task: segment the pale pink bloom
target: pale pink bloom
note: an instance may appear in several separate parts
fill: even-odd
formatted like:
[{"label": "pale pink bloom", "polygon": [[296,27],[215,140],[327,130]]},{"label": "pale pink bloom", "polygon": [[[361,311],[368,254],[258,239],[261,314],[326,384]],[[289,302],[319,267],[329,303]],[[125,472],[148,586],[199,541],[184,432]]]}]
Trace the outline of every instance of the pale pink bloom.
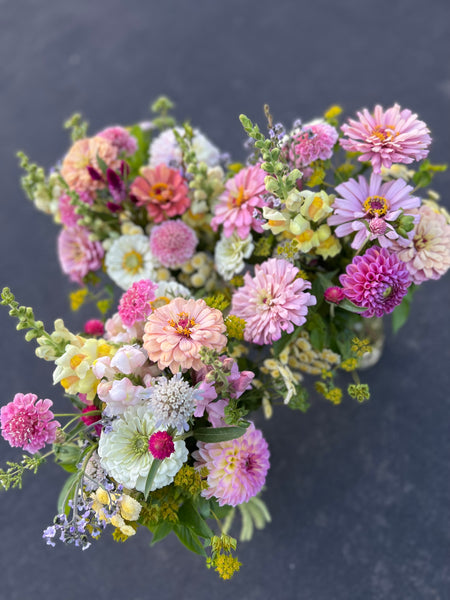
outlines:
[{"label": "pale pink bloom", "polygon": [[251,166],[243,169],[232,178],[227,181],[225,190],[219,198],[214,210],[215,214],[210,224],[214,231],[218,230],[219,225],[223,224],[225,237],[230,237],[235,230],[243,241],[249,234],[252,229],[259,233],[263,233],[262,221],[258,218],[256,209],[264,207],[266,202],[264,197],[267,193],[264,181],[266,174],[259,166]]},{"label": "pale pink bloom", "polygon": [[107,166],[113,170],[119,169],[120,165],[117,148],[107,140],[98,136],[90,138],[86,138],[76,141],[69,150],[63,161],[61,169],[61,175],[68,185],[70,189],[77,191],[92,192],[106,186],[102,178],[93,180],[87,167],[91,167],[97,171],[101,172],[97,157],[104,161]]},{"label": "pale pink bloom", "polygon": [[128,407],[142,403],[142,394],[144,387],[135,385],[126,377],[119,380],[113,380],[112,382],[102,381],[97,388],[97,393],[100,399],[107,404],[103,412],[107,417],[115,416],[123,414]]},{"label": "pale pink bloom", "polygon": [[138,147],[136,138],[129,133],[126,129],[120,126],[113,126],[106,128],[96,135],[107,140],[116,148],[119,153],[123,152],[126,155],[130,156],[136,153]]},{"label": "pale pink bloom", "polygon": [[363,176],[358,176],[358,181],[351,179],[337,186],[336,191],[342,197],[337,197],[332,205],[333,213],[327,220],[328,225],[338,226],[335,231],[337,238],[356,233],[351,245],[352,249],[360,249],[368,240],[372,241],[377,240],[381,247],[388,247],[392,245],[393,240],[398,240],[399,244],[407,245],[410,240],[400,237],[393,225],[401,215],[414,216],[414,209],[420,205],[420,198],[411,195],[413,188],[400,179],[383,183],[380,175],[372,173],[369,183]]},{"label": "pale pink bloom", "polygon": [[372,115],[366,108],[357,113],[359,121],[350,119],[348,124],[344,124],[341,129],[347,137],[341,138],[340,143],[344,150],[363,153],[357,160],[362,161],[370,161],[375,173],[381,173],[381,166],[389,169],[393,163],[401,163],[408,164],[425,158],[428,154],[428,147],[431,142],[429,129],[424,122],[417,119],[417,114],[413,114],[409,109],[401,110],[400,105],[396,104],[385,111],[380,105],[376,105]]},{"label": "pale pink bloom", "polygon": [[208,420],[213,427],[221,427],[225,426],[225,407],[229,404],[229,399],[217,399],[217,393],[213,384],[202,380],[198,387],[202,394],[200,398],[196,400],[196,406],[194,414],[195,417],[203,417],[206,411]]},{"label": "pale pink bloom", "polygon": [[311,283],[297,276],[300,271],[286,260],[273,258],[255,267],[255,275],[253,279],[248,272],[244,278],[245,284],[233,293],[231,313],[246,320],[244,335],[245,340],[258,344],[270,344],[279,339],[283,330],[290,334],[294,329],[294,325],[299,326],[306,323],[307,307],[316,304],[316,298],[304,290],[311,288]]},{"label": "pale pink bloom", "polygon": [[413,283],[420,284],[427,280],[440,278],[450,267],[450,227],[444,215],[434,210],[429,205],[424,205],[419,208],[420,221],[416,227],[411,244],[405,248],[398,246],[393,248],[405,265],[412,279]]},{"label": "pale pink bloom", "polygon": [[101,243],[96,241],[91,241],[89,232],[85,227],[75,227],[62,229],[58,238],[58,255],[61,267],[64,273],[68,274],[71,280],[81,284],[84,277],[90,272],[99,269],[102,265],[102,259],[104,255],[104,251]]},{"label": "pale pink bloom", "polygon": [[112,380],[117,372],[111,366],[111,356],[104,356],[95,360],[91,368],[96,378],[96,379],[100,380],[104,378]]},{"label": "pale pink bloom", "polygon": [[1,408],[0,417],[3,438],[13,447],[19,447],[32,454],[36,453],[47,444],[51,444],[55,441],[57,428],[60,427],[60,423],[54,420],[54,416],[50,409],[53,404],[51,400],[47,399],[42,400],[32,393],[26,394],[17,393],[12,401]]},{"label": "pale pink bloom", "polygon": [[118,312],[125,326],[130,327],[138,321],[145,321],[148,316],[152,311],[151,303],[156,299],[155,293],[158,287],[156,284],[149,280],[144,279],[133,283],[129,289],[122,295],[119,304]]},{"label": "pale pink bloom", "polygon": [[128,344],[136,339],[141,340],[144,332],[144,323],[141,321],[137,321],[131,326],[125,326],[119,313],[116,313],[105,322],[105,339],[119,344],[122,343]]},{"label": "pale pink bloom", "polygon": [[190,199],[188,195],[188,188],[186,182],[178,171],[162,164],[154,168],[145,167],[140,170],[141,175],[136,178],[131,187],[130,193],[136,197],[138,206],[144,206],[149,216],[155,223],[159,223],[172,217],[184,214],[188,209],[190,205]]},{"label": "pale pink bloom", "polygon": [[332,156],[333,148],[337,141],[338,137],[338,133],[334,127],[326,123],[315,123],[317,124],[305,125],[300,130],[294,133],[284,150],[291,164],[300,170],[318,159],[323,160],[329,159]]},{"label": "pale pink bloom", "polygon": [[152,228],[150,235],[150,248],[152,253],[155,257],[164,267],[175,268],[179,267],[192,258],[198,242],[197,236],[191,228],[181,220],[170,220]]},{"label": "pale pink bloom", "polygon": [[192,455],[196,462],[194,467],[200,470],[205,466],[208,472],[207,479],[208,487],[202,491],[202,496],[207,498],[216,497],[220,506],[226,505],[235,506],[248,501],[262,490],[270,464],[269,459],[270,455],[267,443],[260,430],[256,430],[252,422],[244,435],[239,438],[229,441],[217,443],[208,443],[198,442],[198,449]]},{"label": "pale pink bloom", "polygon": [[148,354],[150,360],[158,364],[160,370],[168,366],[173,373],[179,372],[179,368],[199,370],[203,366],[200,357],[200,350],[203,346],[213,349],[220,350],[227,344],[227,339],[224,334],[226,330],[222,314],[219,310],[211,308],[201,299],[197,300],[177,298],[166,305],[160,307],[149,316],[145,326],[144,347]]},{"label": "pale pink bloom", "polygon": [[127,375],[132,373],[142,366],[143,366],[147,359],[146,355],[140,348],[133,346],[128,345],[120,347],[111,360],[111,367],[116,369],[122,373]]},{"label": "pale pink bloom", "polygon": [[[75,207],[71,204],[71,200],[69,194],[63,194],[59,199],[59,213],[62,224],[69,228],[77,225],[81,217],[75,212]],[[78,196],[81,201],[89,205],[93,205],[93,201],[90,195],[86,192],[79,192]]]}]

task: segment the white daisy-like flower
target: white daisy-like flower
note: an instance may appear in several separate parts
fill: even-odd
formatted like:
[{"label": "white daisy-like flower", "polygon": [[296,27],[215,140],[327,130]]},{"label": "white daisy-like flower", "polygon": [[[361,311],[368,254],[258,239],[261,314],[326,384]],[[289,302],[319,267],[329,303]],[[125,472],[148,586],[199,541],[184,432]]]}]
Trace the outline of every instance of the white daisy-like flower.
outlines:
[{"label": "white daisy-like flower", "polygon": [[[181,150],[172,129],[167,129],[154,139],[150,147],[149,154],[150,155],[149,166],[153,168],[160,164],[165,164],[169,166],[174,163],[181,164],[182,156]],[[210,140],[197,129],[194,129],[194,136],[192,142],[192,147],[196,155],[198,161],[206,163],[209,167],[213,167],[219,164],[220,160],[220,150],[210,142]],[[183,128],[177,128],[177,132],[181,135],[185,134]]]},{"label": "white daisy-like flower", "polygon": [[114,240],[108,251],[105,260],[106,270],[111,279],[122,289],[126,290],[134,283],[143,279],[153,279],[157,263],[150,250],[149,243],[149,239],[143,235],[124,235]]},{"label": "white daisy-like flower", "polygon": [[[100,438],[98,450],[102,466],[107,473],[126,488],[133,489],[144,492],[147,477],[154,459],[149,450],[149,438],[157,431],[164,431],[164,428],[156,428],[155,419],[148,404],[128,408],[123,415],[112,423],[112,430],[107,433],[103,432]],[[167,458],[163,460],[156,474],[150,492],[170,484],[188,456],[188,451],[183,440],[174,441],[174,452]]]},{"label": "white daisy-like flower", "polygon": [[244,259],[248,259],[251,255],[254,247],[252,236],[248,235],[245,239],[241,239],[237,233],[234,231],[230,237],[225,237],[223,233],[220,240],[215,247],[215,262],[218,273],[226,280],[230,280],[236,273],[240,273],[245,267]]}]

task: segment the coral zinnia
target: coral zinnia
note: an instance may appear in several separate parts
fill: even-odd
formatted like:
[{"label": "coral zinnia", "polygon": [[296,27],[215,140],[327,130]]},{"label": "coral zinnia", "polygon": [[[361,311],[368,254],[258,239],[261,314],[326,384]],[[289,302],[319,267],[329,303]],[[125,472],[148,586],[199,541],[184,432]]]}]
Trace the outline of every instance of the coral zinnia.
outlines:
[{"label": "coral zinnia", "polygon": [[158,368],[163,369],[168,366],[174,374],[181,368],[199,370],[203,366],[200,357],[200,350],[203,346],[213,349],[220,350],[228,343],[224,333],[226,329],[222,314],[219,310],[208,307],[204,300],[187,300],[180,298],[176,298],[168,304],[160,307],[150,315],[145,326],[144,347],[148,354],[151,361],[158,363]]},{"label": "coral zinnia", "polygon": [[306,322],[307,307],[316,304],[316,298],[304,290],[311,288],[311,283],[297,276],[300,271],[286,260],[273,258],[255,267],[255,275],[253,279],[247,272],[244,278],[245,284],[233,294],[231,312],[246,321],[244,336],[245,340],[260,344],[270,344],[280,338],[283,330],[290,334],[296,325],[301,325]]},{"label": "coral zinnia", "polygon": [[401,163],[408,164],[425,158],[428,154],[428,146],[431,142],[429,130],[424,122],[417,119],[417,115],[412,113],[409,109],[401,110],[400,105],[396,104],[385,111],[380,105],[375,106],[373,115],[366,109],[358,113],[359,121],[350,119],[348,124],[344,124],[341,129],[347,137],[341,138],[340,143],[345,150],[363,153],[357,160],[361,161],[371,161],[375,173],[380,173],[382,167],[390,168],[393,163]]},{"label": "coral zinnia", "polygon": [[384,248],[372,247],[362,256],[356,256],[346,270],[346,274],[342,274],[339,279],[346,297],[358,306],[368,308],[362,313],[362,317],[382,316],[393,311],[396,306],[400,304],[406,294],[411,283],[410,277],[405,265],[396,254],[390,252]]},{"label": "coral zinnia", "polygon": [[264,484],[269,467],[269,459],[270,455],[267,443],[260,430],[256,430],[252,422],[244,435],[239,438],[229,441],[217,443],[206,443],[198,442],[199,450],[192,454],[196,461],[195,468],[200,469],[206,467],[208,471],[207,481],[208,487],[201,492],[205,498],[217,497],[220,506],[227,504],[233,506],[247,502],[261,490]]},{"label": "coral zinnia", "polygon": [[140,169],[141,176],[137,177],[133,183],[130,190],[131,194],[136,197],[138,206],[145,206],[149,216],[155,223],[159,223],[173,216],[181,215],[186,212],[190,205],[190,199],[188,195],[188,188],[186,182],[178,171],[163,164],[161,164],[153,168],[147,167]]}]

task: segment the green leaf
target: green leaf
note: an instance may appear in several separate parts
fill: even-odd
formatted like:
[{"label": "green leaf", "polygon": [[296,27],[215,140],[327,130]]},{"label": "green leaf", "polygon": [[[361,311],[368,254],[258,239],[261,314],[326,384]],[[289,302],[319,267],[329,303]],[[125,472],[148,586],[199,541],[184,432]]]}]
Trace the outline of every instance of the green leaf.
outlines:
[{"label": "green leaf", "polygon": [[57,510],[58,514],[67,513],[67,504],[69,500],[73,494],[76,486],[82,474],[80,471],[77,471],[68,478],[64,484],[58,497],[57,506]]},{"label": "green leaf", "polygon": [[367,309],[366,307],[359,307],[357,306],[346,298],[345,298],[339,303],[338,307],[350,312],[360,314],[364,313]]},{"label": "green leaf", "polygon": [[150,546],[154,546],[155,544],[163,539],[172,532],[174,527],[173,523],[167,522],[168,521],[163,521],[156,526],[153,531],[153,536],[151,541]]},{"label": "green leaf", "polygon": [[158,459],[154,458],[149,472],[147,478],[145,485],[144,492],[144,496],[146,500],[150,491],[155,477],[158,470],[160,466],[163,461]]},{"label": "green leaf", "polygon": [[206,557],[206,552],[199,539],[197,535],[191,531],[188,527],[180,524],[176,524],[173,529],[179,540],[191,551],[204,557]]},{"label": "green leaf", "polygon": [[311,313],[308,320],[306,327],[310,335],[310,341],[315,350],[322,351],[327,344],[328,340],[328,330],[327,325],[324,319],[317,313]]},{"label": "green leaf", "polygon": [[227,441],[239,438],[246,432],[246,427],[238,426],[232,426],[230,427],[220,427],[216,428],[208,427],[201,427],[193,430],[192,433],[193,437],[199,441],[210,443]]},{"label": "green leaf", "polygon": [[218,502],[213,497],[211,500],[210,498],[211,513],[213,513],[216,518],[220,520],[226,518],[229,513],[235,509],[229,505],[227,505],[219,506]]},{"label": "green leaf", "polygon": [[96,158],[97,162],[98,165],[103,175],[107,175],[106,174],[108,167],[108,166],[104,160],[97,154]]},{"label": "green leaf", "polygon": [[411,306],[413,295],[415,291],[415,287],[411,286],[408,292],[404,298],[401,304],[395,308],[392,314],[392,329],[394,333],[397,333],[400,328],[404,325],[408,318]]},{"label": "green leaf", "polygon": [[178,516],[181,524],[185,525],[191,529],[196,534],[204,538],[209,539],[214,535],[214,533],[207,524],[206,522],[200,515],[189,499],[181,507],[178,512]]}]

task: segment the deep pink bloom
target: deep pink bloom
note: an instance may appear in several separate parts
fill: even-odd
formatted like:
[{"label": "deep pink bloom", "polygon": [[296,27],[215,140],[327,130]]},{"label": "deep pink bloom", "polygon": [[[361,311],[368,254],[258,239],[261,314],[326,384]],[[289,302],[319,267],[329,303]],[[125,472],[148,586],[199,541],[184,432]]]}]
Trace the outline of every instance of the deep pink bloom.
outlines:
[{"label": "deep pink bloom", "polygon": [[153,457],[157,459],[162,460],[171,456],[175,450],[175,448],[172,436],[166,431],[157,431],[151,435],[148,445],[149,450]]},{"label": "deep pink bloom", "polygon": [[324,160],[329,159],[332,155],[334,146],[338,139],[338,133],[334,127],[326,123],[317,123],[303,126],[300,131],[295,133],[289,141],[284,150],[291,164],[297,168],[301,169],[306,166],[319,159]]},{"label": "deep pink bloom", "polygon": [[190,199],[188,195],[188,188],[186,182],[178,171],[162,164],[154,168],[145,167],[140,170],[141,176],[137,176],[130,189],[130,193],[137,198],[137,206],[144,206],[146,209],[150,218],[156,223],[160,223],[168,218],[184,214],[188,209],[190,205]]},{"label": "deep pink bloom", "polygon": [[179,219],[166,221],[160,225],[153,227],[150,234],[150,248],[153,254],[163,266],[170,268],[175,268],[180,266],[192,258],[196,248],[198,241],[196,234],[189,226]]},{"label": "deep pink bloom", "polygon": [[368,318],[373,316],[380,317],[393,311],[396,306],[400,304],[407,292],[411,282],[407,268],[397,255],[384,248],[379,248],[374,246],[367,250],[363,256],[356,256],[346,270],[346,274],[342,274],[339,279],[346,297],[356,305],[368,308],[361,315]]},{"label": "deep pink bloom", "polygon": [[244,278],[245,284],[233,294],[231,313],[246,320],[244,336],[245,340],[260,344],[270,344],[279,339],[283,330],[290,334],[296,325],[301,325],[306,322],[307,307],[316,304],[316,298],[304,290],[311,288],[311,283],[297,276],[300,271],[286,260],[273,258],[255,267],[255,275],[253,279],[248,272]]},{"label": "deep pink bloom", "polygon": [[132,155],[136,152],[138,147],[136,138],[129,133],[126,129],[120,126],[113,126],[105,129],[98,133],[97,135],[107,140],[116,148],[119,153],[123,152],[127,155]]},{"label": "deep pink bloom", "polygon": [[19,447],[33,454],[37,452],[47,444],[54,443],[56,436],[56,429],[60,427],[60,423],[54,420],[54,416],[50,409],[53,404],[51,400],[47,399],[38,399],[36,395],[30,393],[26,394],[19,393],[15,395],[14,400],[1,408],[0,417],[3,438],[10,443],[11,447]]},{"label": "deep pink bloom", "polygon": [[335,287],[330,287],[325,290],[324,295],[325,300],[332,303],[338,304],[344,299],[345,295],[341,287],[333,286]]},{"label": "deep pink bloom", "polygon": [[241,170],[232,178],[227,181],[225,191],[221,194],[215,207],[215,215],[211,222],[211,226],[215,232],[222,223],[225,237],[230,237],[235,230],[241,239],[245,239],[252,230],[262,234],[262,222],[255,214],[255,210],[266,205],[264,197],[267,192],[264,181],[266,174],[259,166],[251,166]]},{"label": "deep pink bloom", "polygon": [[84,414],[89,413],[93,411],[97,411],[99,409],[94,405],[88,405],[82,409],[82,413],[81,417],[80,417],[84,424],[89,427],[95,423],[98,423],[93,427],[97,435],[100,436],[102,429],[102,424],[97,422],[101,420],[101,415],[97,414]]},{"label": "deep pink bloom", "polygon": [[104,332],[104,326],[103,322],[97,319],[91,319],[86,322],[84,326],[84,331],[87,335],[98,336],[102,336]]},{"label": "deep pink bloom", "polygon": [[90,233],[86,228],[78,226],[61,230],[58,239],[58,254],[61,267],[64,273],[68,274],[71,280],[81,284],[84,277],[91,271],[95,271],[101,267],[104,254],[103,246],[100,242],[90,240]]},{"label": "deep pink bloom", "polygon": [[337,197],[332,205],[333,213],[328,219],[328,225],[339,225],[334,232],[339,238],[357,232],[351,244],[352,248],[357,249],[361,248],[367,240],[377,240],[382,247],[391,247],[393,239],[404,245],[409,244],[409,239],[401,238],[392,224],[403,215],[410,215],[417,219],[412,210],[420,206],[420,198],[411,195],[413,188],[400,179],[383,183],[380,175],[372,173],[369,183],[363,176],[359,176],[358,181],[352,179],[337,186],[336,190],[341,197]]},{"label": "deep pink bloom", "polygon": [[131,286],[122,296],[119,303],[118,311],[122,321],[125,326],[130,327],[137,321],[145,321],[152,311],[151,303],[155,300],[155,293],[158,286],[150,280],[141,280],[132,284]]},{"label": "deep pink bloom", "polygon": [[359,121],[350,119],[348,124],[344,124],[341,129],[347,137],[341,138],[340,143],[345,150],[363,153],[357,160],[361,161],[370,161],[375,172],[380,174],[382,166],[390,168],[394,162],[408,164],[425,158],[428,154],[428,147],[431,142],[428,128],[424,122],[417,119],[417,115],[412,113],[409,109],[401,110],[400,105],[396,104],[385,111],[380,105],[375,106],[373,115],[366,108],[357,113]]},{"label": "deep pink bloom", "polygon": [[193,457],[196,461],[195,466],[198,470],[205,466],[208,472],[207,481],[208,487],[201,492],[205,498],[217,497],[220,506],[227,504],[233,506],[246,502],[262,490],[270,464],[269,459],[270,455],[267,443],[260,430],[256,430],[252,422],[244,435],[239,438],[229,441],[217,443],[208,443],[198,442],[198,451],[193,452]]}]

